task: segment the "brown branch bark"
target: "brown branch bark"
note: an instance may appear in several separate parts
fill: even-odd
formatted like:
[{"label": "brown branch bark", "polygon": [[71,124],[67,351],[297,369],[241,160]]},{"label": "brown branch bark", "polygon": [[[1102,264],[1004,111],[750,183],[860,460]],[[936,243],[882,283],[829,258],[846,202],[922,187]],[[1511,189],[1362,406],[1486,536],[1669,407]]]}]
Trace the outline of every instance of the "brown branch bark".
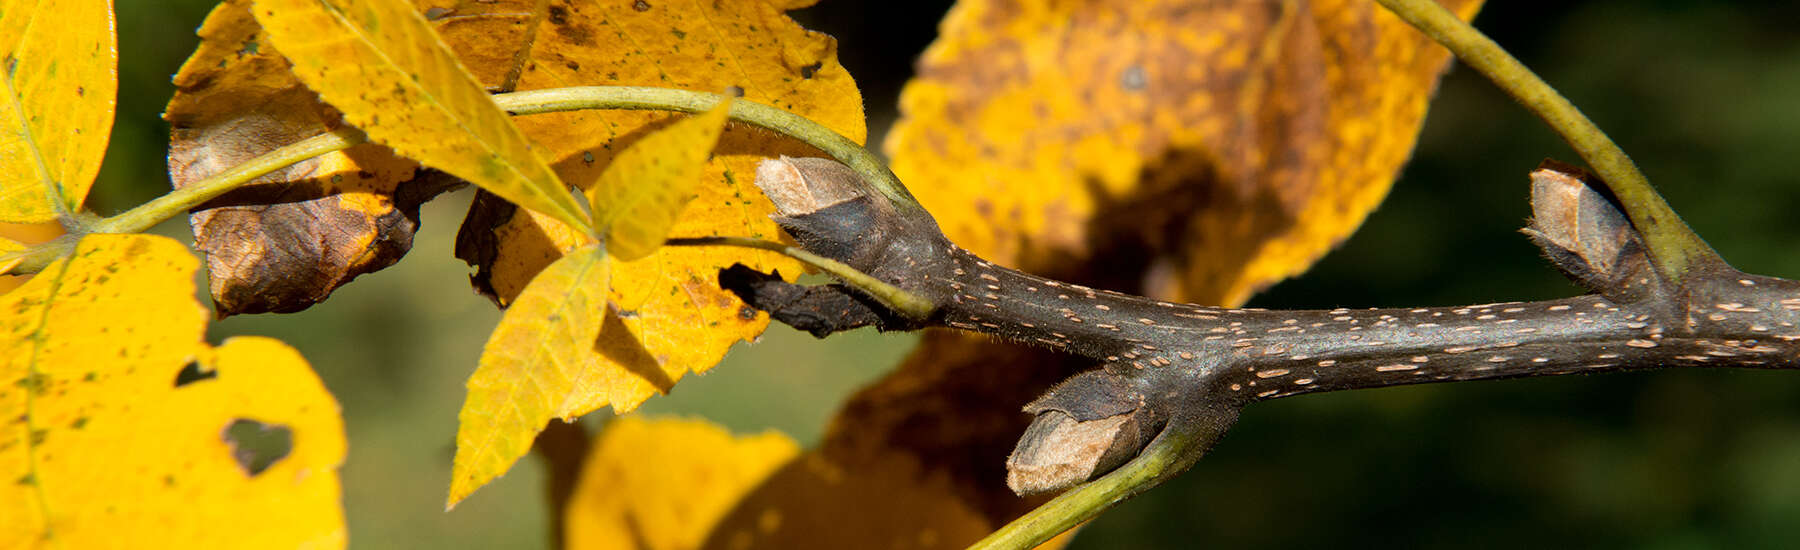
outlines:
[{"label": "brown branch bark", "polygon": [[771,195],[847,197],[831,203],[787,204],[779,221],[807,250],[838,260],[933,302],[937,310],[925,321],[906,321],[842,285],[798,289],[777,280],[745,285],[744,273],[722,279],[749,303],[817,334],[871,324],[890,330],[944,325],[1092,358],[1099,368],[1073,376],[1025,409],[1038,416],[1009,461],[1009,483],[1022,494],[1057,490],[1102,475],[1134,456],[1162,432],[1200,424],[1206,419],[1232,418],[1248,403],[1309,393],[1427,383],[1677,367],[1797,368],[1800,364],[1800,282],[1741,273],[1719,261],[1693,265],[1679,281],[1663,280],[1649,262],[1640,239],[1615,203],[1575,168],[1549,163],[1533,174],[1534,223],[1526,230],[1553,264],[1595,294],[1557,300],[1446,307],[1285,311],[1216,308],[1159,301],[1056,281],[990,264],[947,241],[927,214],[889,209],[868,194],[843,193],[859,185],[847,171],[817,159],[783,159],[786,176],[758,179]]}]

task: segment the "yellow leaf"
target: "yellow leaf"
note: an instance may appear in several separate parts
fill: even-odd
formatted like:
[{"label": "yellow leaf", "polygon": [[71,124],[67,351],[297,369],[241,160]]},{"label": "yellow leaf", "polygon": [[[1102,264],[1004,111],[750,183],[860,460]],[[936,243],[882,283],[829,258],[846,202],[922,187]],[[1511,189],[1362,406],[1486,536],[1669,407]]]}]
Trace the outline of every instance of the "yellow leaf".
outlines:
[{"label": "yellow leaf", "polygon": [[193,299],[196,260],[173,239],[139,235],[93,235],[82,240],[71,257],[54,264],[20,288],[0,298],[0,434],[0,539],[28,547],[75,548],[130,546],[221,547],[343,547],[345,534],[336,469],[345,455],[344,433],[336,404],[297,352],[279,342],[260,338],[235,338],[216,348],[204,344],[206,311]]},{"label": "yellow leaf", "polygon": [[565,187],[506,114],[491,99],[409,2],[402,0],[255,0],[254,8],[272,43],[292,62],[294,73],[323,99],[344,113],[345,119],[400,154],[468,181],[501,197],[585,231],[591,223]]},{"label": "yellow leaf", "polygon": [[29,246],[44,243],[64,234],[65,228],[58,222],[27,224],[0,223],[0,294],[4,294],[24,284],[34,274],[7,275],[6,273],[24,259],[22,256],[7,258],[8,253],[20,252]]},{"label": "yellow leaf", "polygon": [[613,256],[626,261],[640,259],[661,247],[685,206],[693,199],[707,158],[716,144],[729,114],[731,101],[727,99],[705,113],[678,121],[635,142],[613,159],[595,184],[586,190],[590,208],[599,213],[596,225],[606,230],[608,249]]},{"label": "yellow leaf", "polygon": [[[204,253],[214,308],[221,314],[298,311],[322,300],[355,277],[393,264],[409,249],[416,225],[418,204],[432,196],[430,177],[415,177],[417,164],[378,144],[367,143],[280,168],[191,213],[196,249]],[[345,126],[341,115],[300,82],[252,15],[251,0],[228,0],[215,7],[197,32],[202,42],[174,78],[176,92],[162,115],[172,126],[168,162],[170,180],[182,188],[275,149]]]},{"label": "yellow leaf", "polygon": [[[567,548],[583,550],[620,549],[649,550],[684,550],[701,548],[707,534],[732,510],[737,502],[798,453],[797,443],[777,432],[738,437],[704,420],[666,419],[648,420],[625,416],[607,424],[585,457],[580,478],[564,512]],[[780,524],[778,515],[765,521]]]},{"label": "yellow leaf", "polygon": [[[27,247],[21,244],[5,238],[0,238],[0,275],[4,275],[19,263],[24,258],[15,254],[22,251]],[[4,288],[0,288],[0,294],[10,289]]]},{"label": "yellow leaf", "polygon": [[6,73],[0,93],[0,222],[43,222],[79,210],[95,178],[108,142],[115,110],[117,59],[111,1],[105,0],[0,0],[0,60]]},{"label": "yellow leaf", "polygon": [[[507,0],[492,3],[449,0],[421,0],[451,48],[516,65],[520,90],[577,85],[656,85],[708,91],[740,86],[744,99],[774,105],[808,117],[860,142],[864,134],[860,94],[836,56],[832,38],[805,30],[770,3],[757,0],[679,3],[650,1],[642,11],[634,3]],[[575,415],[610,405],[615,413],[629,412],[651,396],[668,390],[688,372],[703,372],[716,364],[732,344],[759,336],[769,321],[717,286],[717,272],[737,262],[794,277],[800,264],[773,254],[721,248],[661,248],[643,259],[614,265],[607,302],[610,312],[599,343],[606,388]],[[729,235],[776,239],[781,233],[769,218],[774,208],[753,186],[755,164],[766,155],[817,156],[810,148],[750,127],[726,126],[691,204],[668,233],[681,236]],[[457,255],[477,266],[476,286],[503,304],[511,303],[532,277],[569,250],[587,243],[587,237],[542,216],[488,198],[478,198],[458,238]],[[520,117],[518,124],[546,150],[562,179],[585,188],[593,185],[618,152],[678,115],[631,111],[584,111]],[[505,87],[510,68],[476,69],[488,86]]]},{"label": "yellow leaf", "polygon": [[453,506],[482,485],[500,475],[529,450],[535,436],[553,418],[571,418],[598,406],[592,402],[607,395],[608,379],[619,375],[603,364],[595,346],[607,313],[605,299],[610,268],[604,247],[591,245],[566,255],[538,274],[506,312],[485,346],[478,368],[468,381],[468,393],[461,412],[448,506]]},{"label": "yellow leaf", "polygon": [[[1413,145],[1432,89],[1450,54],[1368,0],[1326,0],[1284,3],[1115,0],[1084,2],[970,0],[956,3],[901,97],[902,116],[885,143],[895,171],[959,245],[1000,263],[1038,272],[1119,250],[1149,250],[1130,259],[1157,264],[1150,289],[1178,299],[1215,304],[1239,304],[1257,290],[1301,271],[1348,235],[1382,199]],[[1466,19],[1480,6],[1478,0],[1444,1]]]}]

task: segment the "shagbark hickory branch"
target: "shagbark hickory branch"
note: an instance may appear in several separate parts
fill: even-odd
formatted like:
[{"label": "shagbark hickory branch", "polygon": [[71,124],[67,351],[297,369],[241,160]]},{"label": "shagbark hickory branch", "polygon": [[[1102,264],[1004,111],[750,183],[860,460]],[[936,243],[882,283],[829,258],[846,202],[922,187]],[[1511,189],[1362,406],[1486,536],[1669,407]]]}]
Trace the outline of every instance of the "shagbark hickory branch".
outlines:
[{"label": "shagbark hickory branch", "polygon": [[923,298],[935,307],[925,319],[896,315],[846,284],[802,288],[737,268],[722,274],[722,284],[775,318],[821,335],[866,324],[889,330],[942,326],[978,332],[1093,358],[1099,368],[1071,378],[1025,408],[1038,417],[1008,461],[1009,483],[1020,494],[1060,490],[1104,474],[1125,463],[1171,431],[1203,426],[1215,433],[1187,440],[1186,456],[1151,484],[1186,469],[1248,403],[1308,393],[1425,383],[1696,366],[1787,368],[1800,367],[1800,282],[1740,273],[1716,259],[1691,265],[1680,281],[1666,280],[1651,263],[1641,237],[1614,201],[1577,169],[1548,162],[1532,175],[1534,220],[1526,231],[1560,270],[1595,293],[1568,299],[1446,307],[1285,311],[1219,308],[1167,302],[1065,283],[994,265],[952,244],[927,213],[888,206],[843,165],[822,159],[783,159],[764,163],[757,180],[782,212],[777,221],[807,250],[839,261]]}]

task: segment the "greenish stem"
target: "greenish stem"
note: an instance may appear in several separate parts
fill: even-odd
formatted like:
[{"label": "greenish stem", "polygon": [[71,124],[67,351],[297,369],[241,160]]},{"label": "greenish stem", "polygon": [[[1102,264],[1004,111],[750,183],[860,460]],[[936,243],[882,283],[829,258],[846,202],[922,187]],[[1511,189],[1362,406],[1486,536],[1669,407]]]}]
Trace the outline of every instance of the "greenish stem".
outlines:
[{"label": "greenish stem", "polygon": [[1216,427],[1203,423],[1198,426],[1170,426],[1134,459],[1100,478],[1073,488],[1009,523],[968,547],[971,550],[1030,549],[1097,516],[1121,502],[1145,491],[1195,462],[1203,450],[1224,433],[1225,426]]},{"label": "greenish stem", "polygon": [[201,180],[177,189],[130,210],[102,220],[92,226],[89,231],[97,233],[137,233],[147,230],[162,221],[189,210],[271,172],[314,157],[345,149],[365,142],[367,138],[360,130],[348,127],[319,135],[279,148]]},{"label": "greenish stem", "polygon": [[1380,4],[1454,53],[1459,59],[1485,76],[1551,126],[1595,171],[1619,200],[1634,226],[1643,237],[1650,255],[1659,272],[1669,281],[1679,283],[1690,266],[1704,262],[1724,263],[1711,248],[1683,222],[1651,185],[1631,159],[1589,119],[1565,98],[1496,43],[1433,0],[1377,0]]},{"label": "greenish stem", "polygon": [[718,236],[720,237],[675,238],[665,241],[666,246],[730,246],[760,249],[784,254],[818,269],[851,285],[873,297],[884,305],[913,320],[925,320],[937,309],[929,300],[895,287],[835,260],[816,255],[801,249],[777,242],[743,237]]},{"label": "greenish stem", "polygon": [[[277,149],[114,216],[82,225],[71,237],[78,238],[81,233],[138,233],[273,171],[304,160],[364,143],[367,139],[359,129],[343,128]],[[723,95],[666,88],[597,86],[525,91],[492,96],[498,105],[516,116],[591,109],[662,110],[694,113],[704,111],[723,99]],[[854,141],[804,117],[770,106],[742,100],[732,102],[731,119],[771,130],[815,147],[851,167],[900,208],[923,209],[878,158]],[[34,273],[72,249],[61,239],[8,255],[23,258],[13,273]]]},{"label": "greenish stem", "polygon": [[[367,141],[365,135],[353,128],[346,128],[290,144],[95,224],[90,231],[104,233],[133,233],[142,231],[275,170],[317,156],[344,149]],[[592,109],[662,110],[695,113],[705,111],[724,99],[723,95],[666,88],[597,86],[534,90],[492,96],[497,104],[515,116]],[[852,167],[896,203],[918,209],[917,202],[874,155],[855,142],[807,118],[770,106],[741,100],[733,102],[731,119],[772,130],[813,146]]]},{"label": "greenish stem", "polygon": [[[719,94],[653,87],[590,86],[534,90],[495,95],[494,99],[502,108],[515,115],[527,115],[581,109],[624,109],[665,110],[695,113],[710,109],[725,97]],[[734,101],[730,115],[733,120],[764,128],[795,139],[818,149],[850,167],[899,208],[923,210],[917,201],[877,157],[859,144],[814,121],[778,108],[744,100]]]},{"label": "greenish stem", "polygon": [[345,128],[312,137],[269,152],[189,185],[178,189],[115,216],[66,226],[70,233],[51,241],[8,255],[20,257],[20,261],[10,273],[34,273],[42,270],[58,258],[72,251],[74,243],[88,233],[140,233],[165,220],[180,214],[266,174],[301,161],[350,147],[367,141],[362,132],[353,128]]}]

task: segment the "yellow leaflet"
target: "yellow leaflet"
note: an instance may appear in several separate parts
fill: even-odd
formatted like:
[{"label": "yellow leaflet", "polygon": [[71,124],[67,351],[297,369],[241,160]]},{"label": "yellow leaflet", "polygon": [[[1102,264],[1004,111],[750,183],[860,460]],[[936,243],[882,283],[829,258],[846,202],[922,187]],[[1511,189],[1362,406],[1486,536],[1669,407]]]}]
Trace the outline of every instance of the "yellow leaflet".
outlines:
[{"label": "yellow leaflet", "polygon": [[41,222],[53,220],[59,211],[70,212],[78,210],[94,180],[107,145],[115,110],[117,58],[111,2],[107,0],[0,0],[0,58],[5,72],[0,81],[0,222]]},{"label": "yellow leaflet", "polygon": [[707,112],[680,120],[633,143],[613,159],[595,184],[585,192],[591,208],[598,214],[596,226],[607,232],[607,249],[613,256],[626,261],[641,259],[661,247],[681,212],[694,197],[710,153],[718,141],[729,113],[731,101],[726,99]]},{"label": "yellow leaflet", "polygon": [[609,268],[605,248],[591,244],[566,255],[539,273],[507,310],[483,350],[478,368],[467,383],[468,393],[461,412],[448,506],[453,506],[480,486],[500,475],[529,450],[537,433],[553,418],[571,418],[600,405],[591,403],[608,395],[605,386],[609,377],[595,348],[605,319]]},{"label": "yellow leaflet", "polygon": [[5,274],[20,262],[23,258],[14,254],[25,249],[24,245],[4,238],[0,238],[0,274]]},{"label": "yellow leaflet", "polygon": [[567,548],[579,550],[623,549],[668,550],[701,548],[715,527],[746,494],[799,453],[796,442],[776,431],[736,438],[723,428],[703,420],[622,418],[608,424],[587,454],[578,484],[565,512]]},{"label": "yellow leaflet", "polygon": [[172,239],[138,235],[96,235],[85,238],[74,252],[0,300],[0,433],[0,540],[32,547],[77,548],[153,545],[179,547],[343,547],[344,525],[336,470],[346,451],[337,405],[297,352],[273,339],[236,338],[215,349],[204,342],[206,312],[194,298],[196,259]]},{"label": "yellow leaflet", "polygon": [[587,231],[591,225],[563,184],[510,119],[492,100],[410,3],[404,0],[255,0],[253,10],[275,46],[290,59],[296,76],[369,136],[403,155],[462,178],[521,206],[545,213],[562,222]]}]

